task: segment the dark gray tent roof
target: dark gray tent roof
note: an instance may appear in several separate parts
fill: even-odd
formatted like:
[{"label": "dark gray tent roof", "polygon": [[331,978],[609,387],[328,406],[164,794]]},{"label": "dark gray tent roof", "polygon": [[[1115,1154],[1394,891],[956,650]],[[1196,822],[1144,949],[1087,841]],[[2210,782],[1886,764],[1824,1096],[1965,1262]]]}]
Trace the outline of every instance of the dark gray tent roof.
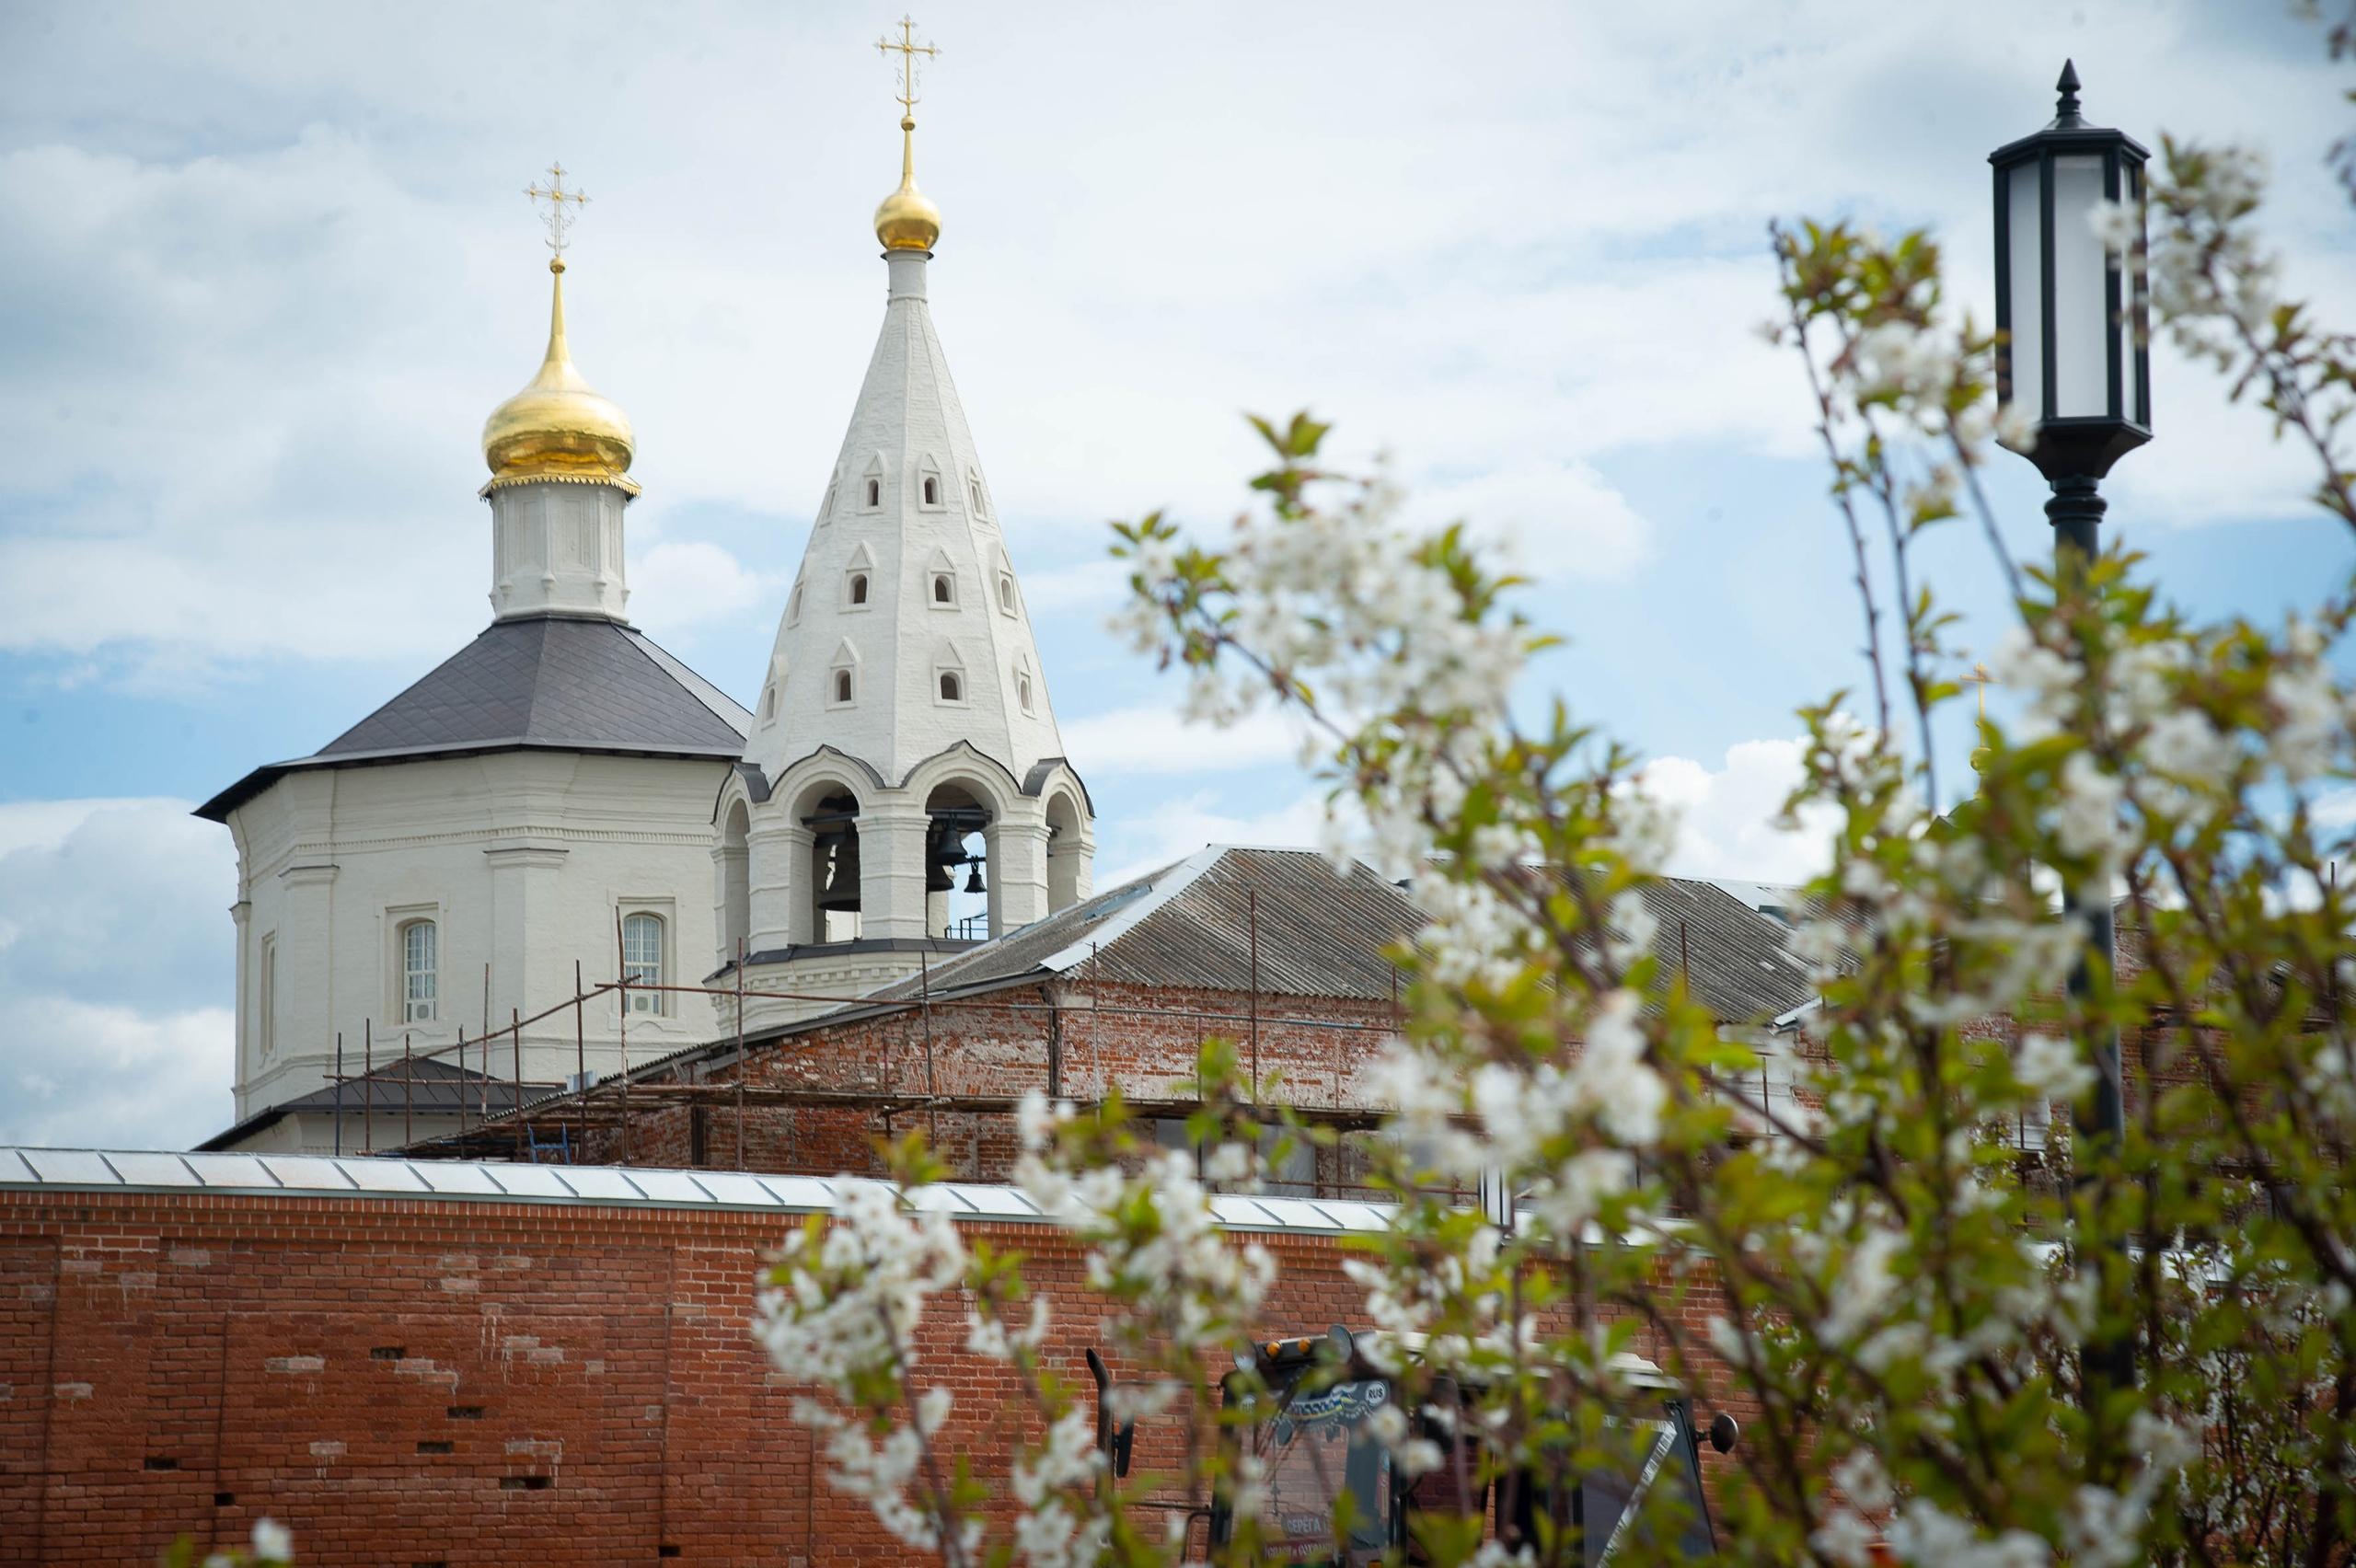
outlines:
[{"label": "dark gray tent roof", "polygon": [[[199,1151],[229,1148],[291,1113],[340,1114],[358,1119],[372,1113],[379,1118],[403,1114],[502,1114],[519,1104],[518,1088],[511,1079],[491,1076],[435,1058],[410,1058],[391,1055],[368,1074],[354,1073],[351,1081],[329,1085],[261,1110],[195,1147]],[[520,1102],[528,1103],[560,1089],[560,1085],[526,1079],[521,1086]],[[402,1103],[405,1092],[416,1095],[412,1106]]]},{"label": "dark gray tent roof", "polygon": [[311,756],[263,767],[199,808],[197,814],[216,821],[290,771],[459,753],[528,748],[738,758],[752,721],[750,713],[629,626],[606,619],[544,616],[496,621],[462,650]]}]

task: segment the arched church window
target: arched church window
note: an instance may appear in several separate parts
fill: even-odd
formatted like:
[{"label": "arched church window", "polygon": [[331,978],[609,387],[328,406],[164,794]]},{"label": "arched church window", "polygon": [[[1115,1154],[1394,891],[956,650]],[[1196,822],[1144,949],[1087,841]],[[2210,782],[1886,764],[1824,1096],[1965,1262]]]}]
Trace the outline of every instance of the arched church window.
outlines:
[{"label": "arched church window", "polygon": [[929,476],[924,478],[922,490],[924,505],[936,506],[940,504],[939,496],[939,482],[936,478]]},{"label": "arched church window", "polygon": [[932,578],[932,599],[935,604],[944,605],[953,605],[954,601],[953,577],[947,573],[935,573]]},{"label": "arched church window", "polygon": [[869,579],[865,573],[854,573],[849,580],[849,600],[852,605],[865,605],[868,599]]},{"label": "arched church window", "polygon": [[980,478],[977,473],[968,470],[968,488],[970,510],[976,518],[985,515],[986,511]]},{"label": "arched church window", "polygon": [[1034,709],[1033,686],[1032,679],[1027,671],[1018,674],[1017,686],[1019,702],[1022,709],[1026,714],[1031,713]]},{"label": "arched church window", "polygon": [[963,701],[962,684],[959,676],[953,672],[942,672],[939,677],[939,689],[941,699],[945,702],[956,703]]},{"label": "arched church window", "polygon": [[999,606],[1004,614],[1012,615],[1017,614],[1016,590],[1011,573],[1000,572],[998,587]]},{"label": "arched church window", "polygon": [[[657,915],[642,912],[628,915],[622,922],[623,974],[629,986],[661,986],[664,983],[664,920]],[[664,995],[659,989],[643,991],[632,990],[628,993],[631,1013],[662,1013]]]},{"label": "arched church window", "polygon": [[433,920],[413,920],[401,928],[403,1022],[432,1022],[437,1016],[438,990],[438,928]]},{"label": "arched church window", "polygon": [[764,722],[773,721],[776,716],[778,700],[776,686],[772,684],[767,687],[764,693],[761,716]]},{"label": "arched church window", "polygon": [[853,679],[851,671],[838,668],[834,674],[834,701],[838,704],[848,704],[853,699]]},{"label": "arched church window", "polygon": [[871,508],[880,507],[880,478],[870,478],[865,481],[866,489],[866,505]]}]

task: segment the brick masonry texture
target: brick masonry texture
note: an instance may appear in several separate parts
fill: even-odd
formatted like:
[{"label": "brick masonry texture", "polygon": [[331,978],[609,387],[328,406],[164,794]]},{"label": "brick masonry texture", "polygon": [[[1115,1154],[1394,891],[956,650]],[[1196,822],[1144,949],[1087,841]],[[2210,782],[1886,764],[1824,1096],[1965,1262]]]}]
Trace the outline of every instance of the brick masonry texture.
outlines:
[{"label": "brick masonry texture", "polygon": [[[814,1479],[810,1440],[790,1417],[797,1388],[772,1370],[747,1334],[755,1270],[781,1228],[775,1215],[559,1205],[58,1191],[0,1193],[0,1564],[139,1564],[184,1534],[204,1550],[242,1542],[265,1515],[291,1525],[302,1562],[342,1568],[682,1562],[789,1568],[907,1561],[859,1504]],[[922,1364],[958,1395],[951,1442],[987,1475],[1026,1416],[1003,1372],[961,1354],[954,1309],[928,1323]],[[966,1237],[1030,1253],[1029,1276],[1056,1307],[1053,1358],[1078,1380],[1101,1309],[1080,1286],[1080,1257],[1046,1227],[975,1223]],[[1268,1332],[1311,1332],[1355,1317],[1334,1245],[1314,1237],[1261,1237],[1280,1262]],[[1137,1439],[1140,1469],[1172,1463],[1180,1434],[1147,1425]]]}]

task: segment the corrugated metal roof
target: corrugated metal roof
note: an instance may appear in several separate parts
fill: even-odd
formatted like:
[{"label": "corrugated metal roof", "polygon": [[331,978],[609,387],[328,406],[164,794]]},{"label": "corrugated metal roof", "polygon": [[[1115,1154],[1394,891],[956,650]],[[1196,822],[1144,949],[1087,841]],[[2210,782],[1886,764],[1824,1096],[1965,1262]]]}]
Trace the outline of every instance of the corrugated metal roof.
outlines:
[{"label": "corrugated metal roof", "polygon": [[[403,1159],[397,1157],[327,1157],[236,1153],[179,1153],[0,1147],[0,1189],[64,1192],[121,1191],[569,1204],[667,1209],[718,1209],[796,1214],[832,1213],[850,1190],[874,1184],[859,1177],[828,1178],[715,1170]],[[1323,1234],[1377,1231],[1390,1224],[1392,1205],[1371,1203],[1218,1194],[1212,1201],[1215,1216],[1227,1230]],[[914,1190],[913,1205],[962,1219],[1047,1223],[1045,1215],[1017,1188],[998,1184],[943,1182]]]},{"label": "corrugated metal roof", "polygon": [[1709,882],[1666,879],[1645,889],[1645,905],[1657,924],[1652,950],[1667,972],[1685,968],[1690,990],[1724,1020],[1762,1022],[1812,999],[1817,993],[1807,967],[1790,950],[1791,928]]},{"label": "corrugated metal roof", "polygon": [[618,751],[733,759],[741,755],[752,715],[629,626],[602,619],[542,615],[494,622],[462,650],[311,756],[264,766],[198,809],[198,814],[216,821],[289,771],[460,752],[524,748]]},{"label": "corrugated metal roof", "polygon": [[[1420,931],[1426,917],[1409,892],[1360,865],[1338,871],[1320,852],[1216,846],[931,969],[927,981],[934,996],[1057,974],[1092,974],[1112,982],[1243,992],[1253,987],[1253,898],[1257,895],[1258,989],[1265,995],[1389,1000],[1393,974],[1383,951]],[[1772,1019],[1813,996],[1807,970],[1788,951],[1790,929],[1708,882],[1671,879],[1647,886],[1643,896],[1658,927],[1653,949],[1666,969],[1684,969],[1692,991],[1724,1020],[1747,1022]],[[880,991],[871,1000],[907,1000],[918,996],[918,983],[904,982]]]}]

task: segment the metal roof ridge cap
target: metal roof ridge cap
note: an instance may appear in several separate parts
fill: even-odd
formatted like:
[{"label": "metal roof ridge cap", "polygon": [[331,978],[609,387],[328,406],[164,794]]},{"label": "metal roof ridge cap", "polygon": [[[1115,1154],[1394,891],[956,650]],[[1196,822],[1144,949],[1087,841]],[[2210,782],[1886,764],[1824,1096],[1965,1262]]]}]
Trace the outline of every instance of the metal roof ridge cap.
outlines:
[{"label": "metal roof ridge cap", "polygon": [[1109,916],[1085,943],[1077,941],[1042,958],[1038,966],[1058,974],[1089,958],[1094,951],[1119,940],[1149,916],[1161,908],[1229,853],[1230,847],[1213,844],[1188,856],[1146,894]]},{"label": "metal roof ridge cap", "polygon": [[[747,742],[750,734],[738,729],[736,719],[713,705],[710,697],[717,697],[734,709],[734,699],[636,628],[616,623],[632,648],[709,713]],[[736,709],[748,722],[755,719],[750,709]]]}]

